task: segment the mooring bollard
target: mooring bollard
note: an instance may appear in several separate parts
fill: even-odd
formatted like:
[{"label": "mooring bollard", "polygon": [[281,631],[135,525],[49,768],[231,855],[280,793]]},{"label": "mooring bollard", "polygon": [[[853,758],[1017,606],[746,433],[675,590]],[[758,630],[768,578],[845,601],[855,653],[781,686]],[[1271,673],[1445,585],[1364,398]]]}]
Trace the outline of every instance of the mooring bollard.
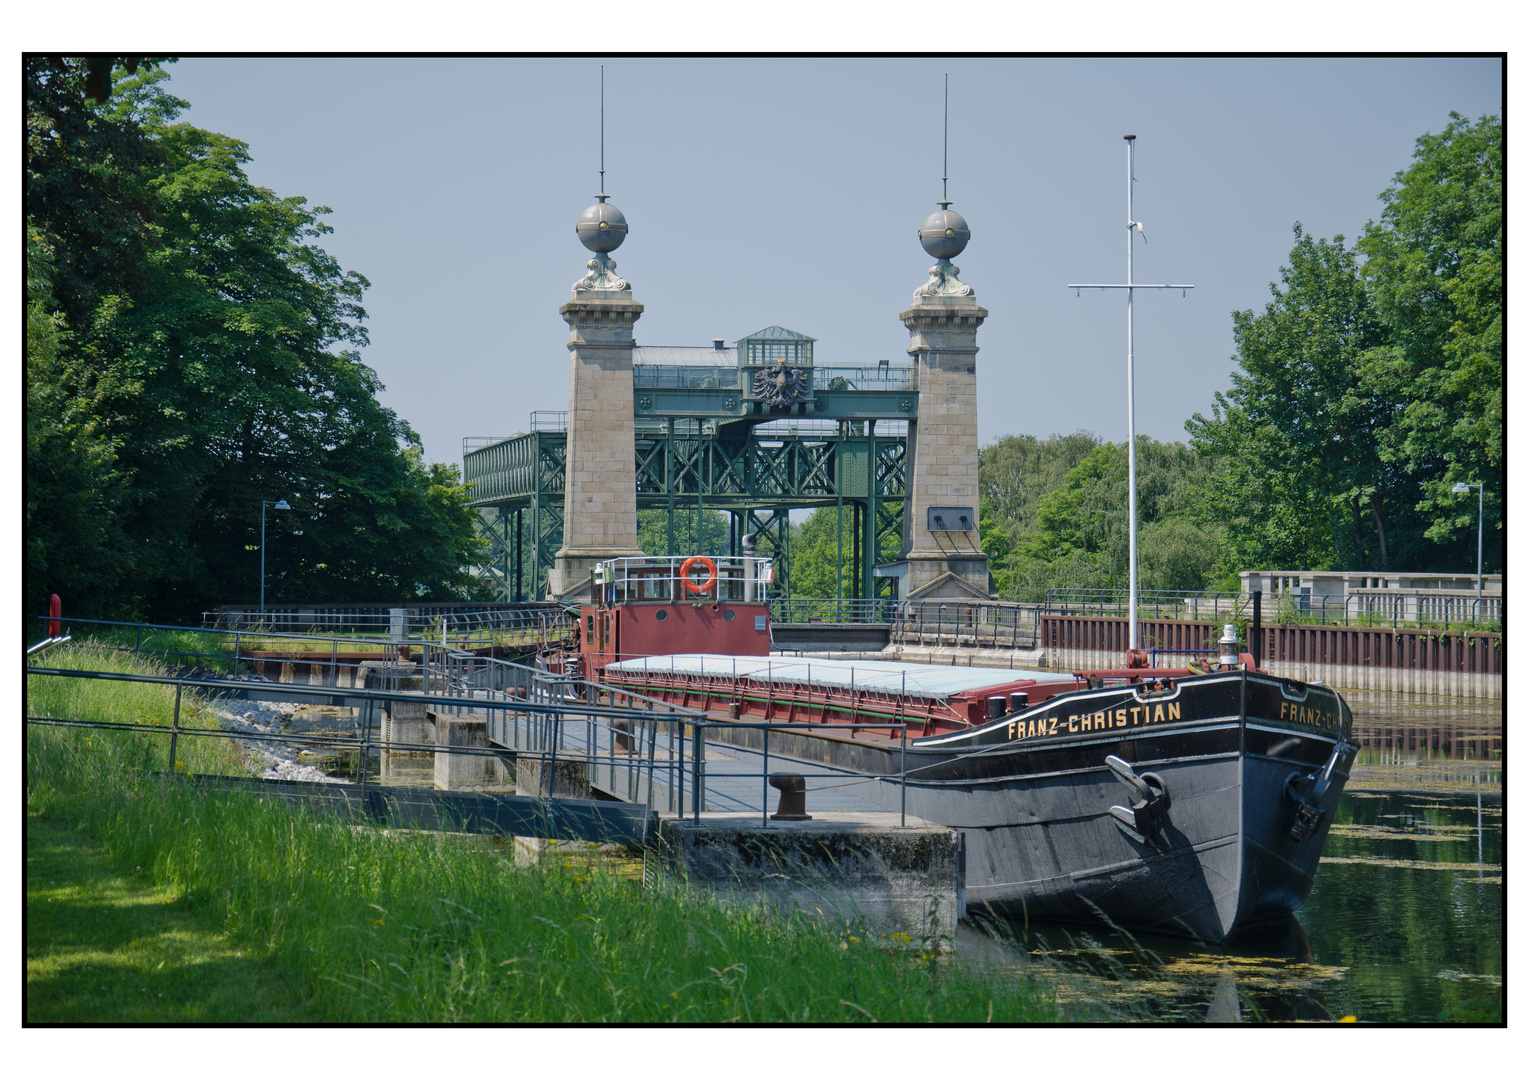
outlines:
[{"label": "mooring bollard", "polygon": [[629,738],[630,726],[630,719],[617,717],[611,721],[611,727],[615,735],[614,744],[614,753],[630,755],[632,751]]},{"label": "mooring bollard", "polygon": [[769,784],[781,792],[779,806],[776,814],[771,815],[771,820],[792,821],[813,820],[805,811],[805,780],[801,774],[791,773],[777,773],[769,775]]}]

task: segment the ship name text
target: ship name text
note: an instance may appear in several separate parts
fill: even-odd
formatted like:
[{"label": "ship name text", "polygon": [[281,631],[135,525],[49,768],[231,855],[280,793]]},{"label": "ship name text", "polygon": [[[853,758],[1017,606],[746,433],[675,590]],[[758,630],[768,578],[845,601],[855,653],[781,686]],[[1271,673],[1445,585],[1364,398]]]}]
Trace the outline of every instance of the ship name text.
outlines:
[{"label": "ship name text", "polygon": [[1007,739],[1011,741],[1045,735],[1070,734],[1181,720],[1181,702],[1171,701],[1087,713],[1045,717],[1027,720],[1010,720],[1007,725]]}]

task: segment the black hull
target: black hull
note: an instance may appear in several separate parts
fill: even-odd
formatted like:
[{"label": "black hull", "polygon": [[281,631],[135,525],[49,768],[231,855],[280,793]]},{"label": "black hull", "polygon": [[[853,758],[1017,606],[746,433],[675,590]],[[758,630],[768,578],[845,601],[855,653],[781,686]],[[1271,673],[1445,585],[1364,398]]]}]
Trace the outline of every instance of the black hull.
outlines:
[{"label": "black hull", "polygon": [[[1309,894],[1328,829],[1354,756],[1348,708],[1332,690],[1258,674],[1239,672],[1185,679],[1170,693],[1147,695],[1123,687],[1067,694],[968,733],[909,743],[906,811],[912,815],[965,833],[967,907],[1038,920],[1100,922],[1221,942],[1244,927],[1295,913]],[[876,776],[897,775],[899,750],[853,739],[773,732],[772,749]],[[1111,816],[1111,806],[1131,809],[1138,794],[1105,765],[1111,755],[1160,781],[1169,797],[1146,835]],[[896,811],[905,794],[895,779],[870,782],[860,794]]]}]

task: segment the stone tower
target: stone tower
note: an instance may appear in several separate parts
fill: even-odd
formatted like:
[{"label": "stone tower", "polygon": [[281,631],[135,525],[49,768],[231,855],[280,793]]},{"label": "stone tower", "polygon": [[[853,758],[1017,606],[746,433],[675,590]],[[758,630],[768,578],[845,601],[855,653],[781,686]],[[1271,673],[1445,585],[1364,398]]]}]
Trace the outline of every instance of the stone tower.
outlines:
[{"label": "stone tower", "polygon": [[971,235],[965,219],[942,200],[940,210],[928,215],[918,233],[925,251],[937,259],[928,282],[914,292],[913,305],[899,316],[910,332],[909,353],[916,365],[919,393],[918,418],[908,421],[908,493],[902,556],[907,568],[902,595],[907,598],[950,597],[965,599],[989,598],[988,560],[980,545],[978,522],[978,453],[976,367],[976,333],[989,312],[977,304],[971,287],[961,282],[951,258],[963,251]]},{"label": "stone tower", "polygon": [[595,255],[587,264],[588,273],[573,286],[571,300],[558,310],[570,327],[570,369],[563,542],[548,577],[548,600],[575,600],[589,595],[592,564],[608,558],[638,556],[633,408],[633,326],[644,308],[633,299],[630,284],[615,274],[615,262],[608,256],[626,238],[627,221],[617,207],[607,203],[603,192],[581,215],[576,226],[579,238]]}]

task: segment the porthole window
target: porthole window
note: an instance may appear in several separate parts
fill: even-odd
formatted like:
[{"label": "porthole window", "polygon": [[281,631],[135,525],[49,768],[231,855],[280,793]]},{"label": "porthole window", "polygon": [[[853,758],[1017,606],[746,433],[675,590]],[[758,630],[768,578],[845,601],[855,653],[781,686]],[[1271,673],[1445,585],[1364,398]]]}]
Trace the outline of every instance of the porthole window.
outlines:
[{"label": "porthole window", "polygon": [[734,610],[730,609],[724,609],[724,620],[729,622],[734,621],[736,616]]},{"label": "porthole window", "polygon": [[661,608],[656,611],[655,616],[656,620],[660,622],[668,620],[668,610]]}]

